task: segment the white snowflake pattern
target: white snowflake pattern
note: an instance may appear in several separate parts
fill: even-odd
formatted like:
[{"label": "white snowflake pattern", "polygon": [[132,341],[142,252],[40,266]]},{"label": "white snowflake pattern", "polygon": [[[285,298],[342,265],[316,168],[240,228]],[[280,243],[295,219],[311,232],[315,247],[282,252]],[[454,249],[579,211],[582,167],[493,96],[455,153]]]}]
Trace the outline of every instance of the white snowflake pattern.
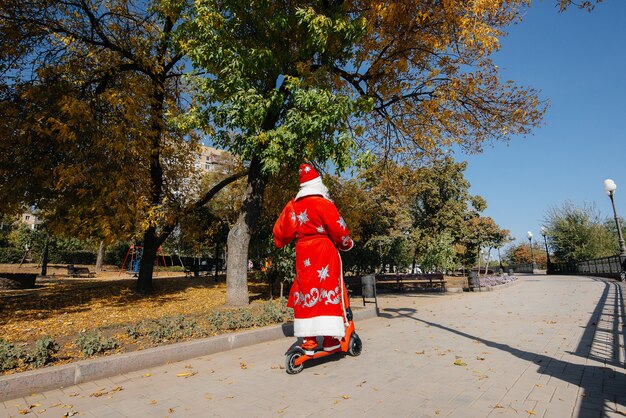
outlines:
[{"label": "white snowflake pattern", "polygon": [[329,270],[329,265],[326,266],[319,270],[317,270],[318,276],[320,280],[321,281],[327,278],[329,275],[328,268]]},{"label": "white snowflake pattern", "polygon": [[308,221],[310,221],[309,220],[306,208],[304,211],[297,215],[298,220],[300,223],[300,225],[302,225]]},{"label": "white snowflake pattern", "polygon": [[346,230],[347,226],[343,218],[341,216],[337,222],[344,230],[345,228]]},{"label": "white snowflake pattern", "polygon": [[303,263],[305,267],[309,267],[311,265],[310,258],[308,258],[304,260]]},{"label": "white snowflake pattern", "polygon": [[317,232],[321,234],[323,234],[325,231],[323,227],[324,226],[318,226],[316,229]]},{"label": "white snowflake pattern", "polygon": [[307,173],[311,171],[311,167],[309,166],[305,166],[304,168],[304,172]]},{"label": "white snowflake pattern", "polygon": [[296,216],[294,211],[291,211],[290,215],[292,222],[295,222],[296,220]]}]

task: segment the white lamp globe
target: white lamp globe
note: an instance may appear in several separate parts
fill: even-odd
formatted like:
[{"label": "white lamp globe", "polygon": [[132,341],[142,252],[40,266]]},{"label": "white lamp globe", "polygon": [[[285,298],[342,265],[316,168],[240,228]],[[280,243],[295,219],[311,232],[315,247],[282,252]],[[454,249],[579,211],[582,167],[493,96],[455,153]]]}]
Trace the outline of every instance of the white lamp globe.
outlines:
[{"label": "white lamp globe", "polygon": [[603,183],[605,192],[607,195],[611,195],[615,191],[617,187],[615,183],[612,179],[605,179]]}]

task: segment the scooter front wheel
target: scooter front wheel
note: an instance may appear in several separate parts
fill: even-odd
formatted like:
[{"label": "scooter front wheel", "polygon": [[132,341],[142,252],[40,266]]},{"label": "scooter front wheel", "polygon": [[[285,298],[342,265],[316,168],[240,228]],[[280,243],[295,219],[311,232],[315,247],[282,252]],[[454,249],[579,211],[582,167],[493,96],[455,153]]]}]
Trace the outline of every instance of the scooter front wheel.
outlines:
[{"label": "scooter front wheel", "polygon": [[354,356],[358,356],[361,354],[362,346],[362,342],[360,338],[356,333],[357,332],[353,332],[350,338],[348,350],[349,355]]},{"label": "scooter front wheel", "polygon": [[287,374],[296,374],[301,372],[304,367],[304,363],[297,365],[295,363],[297,359],[304,355],[304,351],[299,348],[295,348],[290,350],[286,355],[285,367]]}]

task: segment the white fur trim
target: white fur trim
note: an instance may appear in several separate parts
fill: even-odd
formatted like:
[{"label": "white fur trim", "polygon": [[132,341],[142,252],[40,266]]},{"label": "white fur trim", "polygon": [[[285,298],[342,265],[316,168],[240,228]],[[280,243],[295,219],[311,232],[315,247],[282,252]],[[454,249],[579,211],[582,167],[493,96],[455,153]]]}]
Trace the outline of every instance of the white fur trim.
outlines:
[{"label": "white fur trim", "polygon": [[345,325],[342,317],[338,316],[318,316],[318,317],[299,319],[294,319],[294,336],[298,337],[319,336],[328,336],[340,338],[345,335]]},{"label": "white fur trim", "polygon": [[323,197],[328,200],[331,200],[329,196],[328,190],[322,181],[321,177],[316,177],[315,179],[305,182],[300,185],[300,190],[295,198],[296,200],[303,197],[313,195],[319,195]]}]

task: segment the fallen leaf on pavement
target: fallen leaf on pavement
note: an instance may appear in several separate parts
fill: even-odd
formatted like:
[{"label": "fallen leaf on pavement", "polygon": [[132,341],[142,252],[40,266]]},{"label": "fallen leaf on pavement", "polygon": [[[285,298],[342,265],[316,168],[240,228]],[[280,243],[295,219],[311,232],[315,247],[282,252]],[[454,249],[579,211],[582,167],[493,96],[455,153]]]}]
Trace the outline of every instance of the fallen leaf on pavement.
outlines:
[{"label": "fallen leaf on pavement", "polygon": [[467,363],[462,362],[462,360],[461,359],[457,359],[453,364],[459,366],[467,366]]},{"label": "fallen leaf on pavement", "polygon": [[176,374],[177,377],[181,377],[186,378],[193,376],[198,373],[194,371],[192,372],[185,372]]}]

